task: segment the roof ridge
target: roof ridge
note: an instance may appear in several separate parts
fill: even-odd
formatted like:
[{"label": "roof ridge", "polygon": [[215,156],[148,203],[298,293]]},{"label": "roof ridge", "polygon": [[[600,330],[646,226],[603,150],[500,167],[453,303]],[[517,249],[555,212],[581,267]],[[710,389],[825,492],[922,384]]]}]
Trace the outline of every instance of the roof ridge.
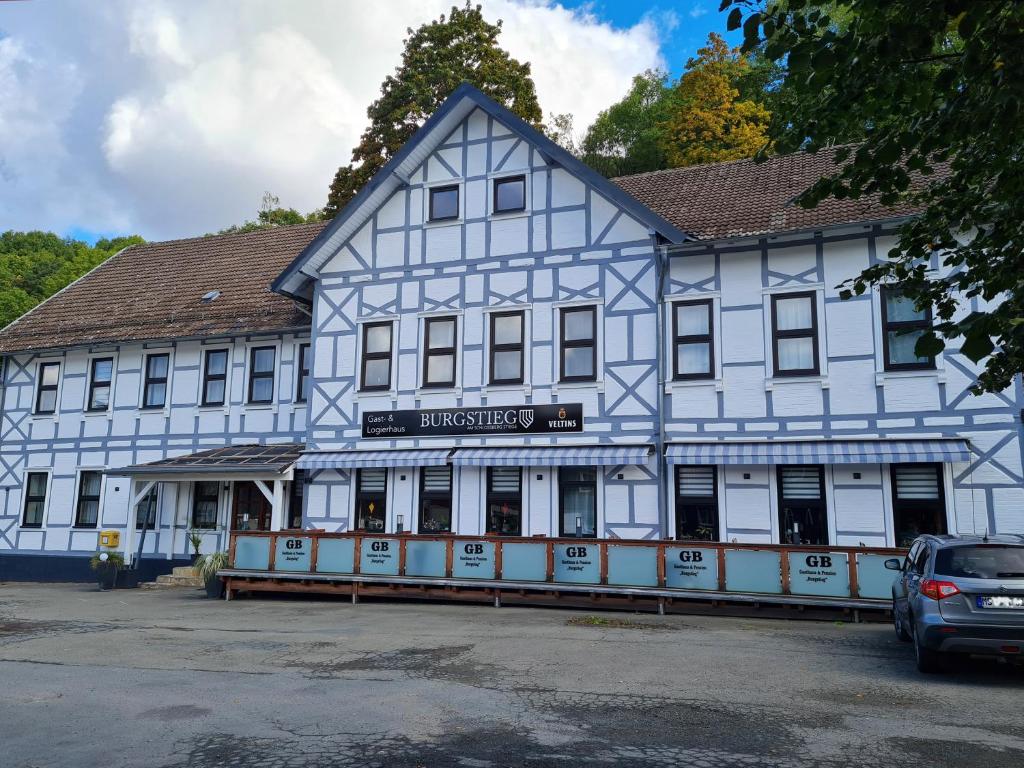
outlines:
[{"label": "roof ridge", "polygon": [[293,231],[303,228],[323,227],[330,223],[329,220],[320,220],[312,222],[305,222],[294,224],[278,225],[246,231],[224,232],[207,234],[167,240],[151,241],[131,246],[128,248],[144,248],[148,246],[173,245],[201,242],[220,241],[231,238],[258,237],[285,231]]}]

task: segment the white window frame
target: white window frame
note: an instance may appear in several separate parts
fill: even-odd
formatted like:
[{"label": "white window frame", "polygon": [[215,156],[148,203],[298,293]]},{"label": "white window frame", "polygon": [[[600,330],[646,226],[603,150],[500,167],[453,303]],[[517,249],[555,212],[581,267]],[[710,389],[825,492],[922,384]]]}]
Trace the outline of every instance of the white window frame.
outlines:
[{"label": "white window frame", "polygon": [[[51,491],[53,475],[53,467],[25,467],[23,472],[18,511],[18,527],[19,531],[33,532],[46,530],[52,497]],[[40,527],[24,526],[25,514],[25,507],[28,490],[28,477],[30,473],[47,475],[42,519]]]},{"label": "white window frame", "polygon": [[[433,394],[455,394],[461,397],[463,390],[463,371],[465,335],[465,311],[461,309],[452,310],[444,309],[417,313],[416,393],[416,397]],[[454,383],[454,387],[424,387],[424,367],[426,351],[426,319],[454,317],[456,321],[456,331]]]},{"label": "white window frame", "polygon": [[[359,317],[355,320],[356,334],[353,376],[355,381],[355,389],[353,395],[353,399],[371,398],[389,396],[396,400],[398,396],[398,366],[400,358],[399,338],[400,316],[396,314]],[[382,389],[366,391],[362,389],[363,383],[363,372],[364,326],[368,324],[380,324],[391,323],[391,354],[390,377],[388,389]],[[418,364],[420,360],[420,349],[416,353]],[[420,374],[417,373],[417,388],[419,384]],[[423,333],[420,329],[418,336]]]},{"label": "white window frame", "polygon": [[[565,300],[551,303],[552,319],[552,347],[553,351],[552,366],[552,392],[556,393],[560,390],[595,389],[599,392],[604,392],[605,382],[604,372],[605,366],[605,329],[604,314],[605,304],[603,296],[594,298]],[[596,377],[594,381],[561,382],[561,371],[562,340],[561,335],[561,311],[568,308],[593,306],[596,311],[597,338],[596,343]]]},{"label": "white window frame", "polygon": [[[762,289],[762,296],[765,358],[765,390],[770,391],[777,386],[793,383],[819,383],[822,389],[829,388],[827,336],[825,308],[825,284],[819,282],[766,288]],[[817,375],[774,376],[774,325],[772,315],[772,298],[796,293],[814,293],[815,304],[819,371]]]},{"label": "white window frame", "polygon": [[[486,179],[486,190],[487,200],[486,209],[488,217],[494,220],[514,219],[531,215],[533,211],[532,200],[532,171],[528,168],[506,168],[500,171],[493,171],[488,173]],[[524,209],[515,211],[499,212],[494,211],[494,186],[496,181],[519,176],[523,176],[525,185],[524,204]]]},{"label": "white window frame", "polygon": [[[41,358],[36,361],[35,365],[30,408],[31,418],[35,420],[56,420],[60,413],[67,359],[63,356]],[[39,388],[41,384],[41,366],[55,363],[59,365],[57,387],[55,394],[55,410],[51,413],[41,413],[37,411]]]},{"label": "white window frame", "polygon": [[[461,225],[465,223],[466,215],[465,195],[466,191],[466,183],[464,177],[458,177],[445,180],[440,180],[422,183],[422,220],[424,229]],[[459,204],[459,213],[457,218],[430,220],[430,206],[431,190],[442,187],[451,187],[458,186]]]},{"label": "white window frame", "polygon": [[[692,291],[665,295],[663,302],[663,340],[665,368],[665,393],[669,394],[678,389],[713,386],[716,391],[722,391],[724,387],[722,348],[723,329],[722,324],[723,315],[720,291]],[[713,358],[714,364],[711,378],[674,380],[675,361],[674,336],[674,305],[680,303],[703,301],[712,301],[711,312]]]},{"label": "white window frame", "polygon": [[[211,342],[201,346],[199,350],[198,375],[198,385],[196,403],[199,410],[206,412],[226,411],[230,406],[233,374],[234,346],[233,342],[217,343]],[[227,351],[227,357],[225,379],[224,403],[220,405],[203,405],[205,385],[205,373],[206,357],[208,352]]]},{"label": "white window frame", "polygon": [[[142,414],[162,414],[167,415],[170,411],[175,366],[175,351],[173,347],[155,347],[141,349],[140,374],[137,402],[137,410]],[[168,369],[164,404],[162,408],[144,408],[144,402],[147,365],[148,356],[159,354],[168,354]]]},{"label": "white window frame", "polygon": [[[115,403],[116,389],[116,382],[118,374],[118,351],[114,350],[107,352],[90,352],[86,359],[86,370],[82,412],[84,416],[89,418],[104,417],[112,420]],[[108,407],[102,411],[88,411],[91,386],[93,360],[111,358],[111,378],[110,382]]]},{"label": "white window frame", "polygon": [[[483,337],[482,373],[481,378],[483,392],[496,391],[520,391],[527,395],[532,394],[532,335],[533,303],[524,304],[507,304],[484,307],[481,313],[483,325],[482,333]],[[519,384],[491,384],[492,373],[491,368],[491,315],[512,312],[523,312],[523,382]]]},{"label": "white window frame", "polygon": [[[107,476],[104,471],[105,467],[95,465],[91,466],[79,465],[76,469],[71,515],[71,522],[70,531],[89,531],[94,530],[99,531],[103,526],[103,512],[105,497]],[[101,484],[97,504],[97,519],[95,527],[82,527],[77,525],[77,520],[79,497],[82,476],[83,472],[99,472]]]},{"label": "white window frame", "polygon": [[[265,340],[249,340],[244,344],[245,354],[245,359],[243,377],[242,407],[249,410],[270,410],[277,412],[281,397],[282,368],[281,353],[282,343],[280,339],[267,339]],[[274,368],[272,380],[273,384],[273,392],[271,401],[266,403],[249,403],[249,386],[252,363],[252,349],[272,346],[275,350]]]}]

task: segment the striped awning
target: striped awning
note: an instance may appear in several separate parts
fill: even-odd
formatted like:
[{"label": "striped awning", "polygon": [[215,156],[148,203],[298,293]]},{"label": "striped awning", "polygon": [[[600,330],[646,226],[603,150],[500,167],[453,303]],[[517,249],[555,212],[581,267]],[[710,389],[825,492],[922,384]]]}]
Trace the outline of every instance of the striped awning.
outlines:
[{"label": "striped awning", "polygon": [[350,468],[402,467],[425,466],[442,466],[447,464],[451,448],[442,449],[326,452],[305,453],[298,460],[295,468],[309,470]]},{"label": "striped awning", "polygon": [[528,446],[493,448],[459,448],[453,456],[452,463],[461,466],[609,466],[645,464],[652,451],[650,446],[625,446],[604,445],[600,446],[554,446],[550,447]]},{"label": "striped awning", "polygon": [[789,441],[676,443],[667,446],[666,459],[669,464],[694,465],[703,464],[744,465],[771,464],[829,464],[966,462],[970,460],[970,451],[966,440],[960,439],[881,439],[877,440],[825,440]]}]

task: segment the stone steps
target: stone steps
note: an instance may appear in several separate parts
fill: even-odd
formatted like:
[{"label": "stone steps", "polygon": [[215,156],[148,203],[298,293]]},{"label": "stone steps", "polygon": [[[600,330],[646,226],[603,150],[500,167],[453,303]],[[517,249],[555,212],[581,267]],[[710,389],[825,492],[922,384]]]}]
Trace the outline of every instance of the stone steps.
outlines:
[{"label": "stone steps", "polygon": [[139,588],[148,589],[189,588],[199,589],[204,587],[203,582],[195,576],[194,572],[191,566],[181,566],[173,568],[172,574],[164,574],[157,577],[155,581],[141,584]]}]

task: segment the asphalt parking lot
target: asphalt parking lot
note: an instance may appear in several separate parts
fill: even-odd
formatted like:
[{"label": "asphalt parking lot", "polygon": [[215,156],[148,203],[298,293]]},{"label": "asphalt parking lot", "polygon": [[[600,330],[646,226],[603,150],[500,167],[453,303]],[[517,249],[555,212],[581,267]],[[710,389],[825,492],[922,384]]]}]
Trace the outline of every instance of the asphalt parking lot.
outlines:
[{"label": "asphalt parking lot", "polygon": [[910,647],[897,641],[889,625],[592,612],[531,608],[276,598],[215,602],[192,590],[98,592],[89,585],[0,585],[0,763],[9,768],[53,766],[377,766],[396,768],[419,766],[849,766],[1012,766],[1024,764],[1024,672],[994,662],[970,661],[937,678],[917,674]]}]

